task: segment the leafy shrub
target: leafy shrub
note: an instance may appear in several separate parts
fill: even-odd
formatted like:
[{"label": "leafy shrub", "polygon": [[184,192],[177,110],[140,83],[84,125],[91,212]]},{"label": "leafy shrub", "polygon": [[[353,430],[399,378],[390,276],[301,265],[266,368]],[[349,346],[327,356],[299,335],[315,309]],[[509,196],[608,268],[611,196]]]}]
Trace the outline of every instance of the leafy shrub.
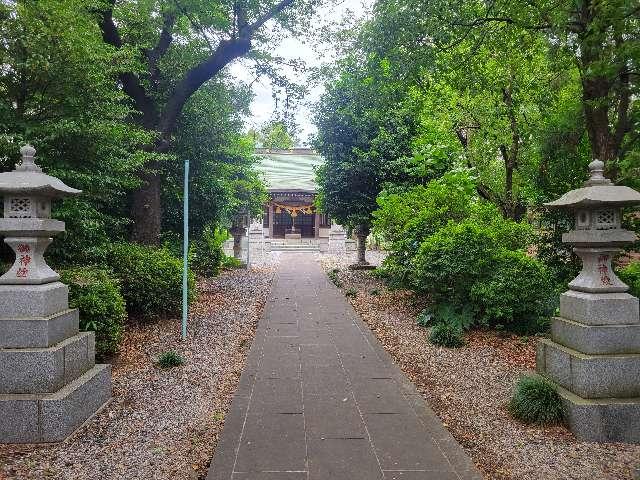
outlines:
[{"label": "leafy shrub", "polygon": [[221,268],[228,269],[234,269],[241,268],[243,265],[242,261],[232,256],[223,255],[223,257],[221,263]]},{"label": "leafy shrub", "polygon": [[390,242],[390,255],[384,260],[384,269],[379,269],[380,273],[388,276],[392,286],[407,286],[412,276],[412,260],[424,240],[451,221],[461,221],[469,216],[474,196],[474,184],[469,174],[463,171],[461,172],[449,172],[439,179],[431,181],[427,186],[416,186],[401,192],[384,192],[377,199],[379,209],[374,212],[374,230]]},{"label": "leafy shrub", "polygon": [[161,368],[165,369],[172,368],[180,366],[184,364],[184,358],[178,353],[172,350],[165,352],[158,357],[158,364]]},{"label": "leafy shrub", "polygon": [[581,269],[582,264],[579,258],[574,253],[571,245],[562,242],[562,234],[572,229],[572,216],[565,212],[551,211],[545,210],[540,216],[541,232],[537,237],[534,243],[537,251],[536,257],[543,262],[551,273],[560,290],[566,290],[568,283],[577,276]]},{"label": "leafy shrub", "polygon": [[329,278],[336,287],[341,288],[342,288],[343,285],[341,281],[338,276],[338,274],[340,270],[338,269],[334,269],[330,271],[327,274]]},{"label": "leafy shrub", "polygon": [[222,248],[223,243],[230,237],[227,230],[215,229],[208,226],[203,230],[202,238],[193,242],[190,261],[193,269],[197,274],[208,277],[218,276],[225,255]]},{"label": "leafy shrub", "polygon": [[430,327],[435,325],[435,318],[432,309],[428,308],[421,311],[416,318],[416,324],[421,327],[426,328]]},{"label": "leafy shrub", "polygon": [[[157,248],[135,244],[121,243],[114,245],[108,253],[108,262],[115,274],[120,280],[123,294],[129,313],[136,314],[146,318],[161,315],[176,315],[181,312],[182,300],[182,273],[183,267],[181,259],[176,257],[166,248]],[[190,270],[188,278],[189,304],[196,298],[195,277]]]},{"label": "leafy shrub", "polygon": [[450,223],[425,240],[422,244],[413,262],[414,266],[413,286],[416,290],[430,293],[436,302],[450,303],[461,306],[467,304],[469,300],[469,293],[473,284],[490,270],[493,255],[496,250],[495,239],[488,228],[478,225],[472,221],[468,220],[459,224]]},{"label": "leafy shrub", "polygon": [[450,323],[439,323],[432,327],[429,336],[429,340],[432,344],[448,348],[456,348],[464,346],[465,343],[462,329],[455,325]]},{"label": "leafy shrub", "polygon": [[345,295],[348,297],[356,297],[358,293],[357,289],[353,288],[350,288],[346,290]]},{"label": "leafy shrub", "polygon": [[96,354],[100,357],[111,355],[116,352],[122,339],[126,317],[125,302],[121,294],[119,284],[106,270],[96,267],[77,267],[61,271],[61,280],[69,286],[69,300],[71,308],[78,308],[80,315],[80,329],[84,331],[94,331],[96,336]]},{"label": "leafy shrub", "polygon": [[557,296],[547,270],[541,262],[519,251],[502,250],[493,257],[492,269],[485,277],[475,282],[470,291],[470,299],[476,310],[479,321],[484,324],[509,326],[518,323],[527,323],[538,318],[551,315],[555,307],[555,300]]},{"label": "leafy shrub", "polygon": [[65,222],[66,231],[56,237],[48,250],[47,257],[53,267],[61,267],[77,265],[102,264],[105,260],[111,241],[107,233],[107,222],[111,219],[100,213],[90,203],[83,199],[73,198],[67,198],[55,210],[55,218]]},{"label": "leafy shrub", "polygon": [[474,321],[473,312],[467,307],[459,309],[448,303],[437,304],[432,307],[423,310],[417,317],[416,322],[419,326],[428,327],[440,324],[445,324],[452,325],[463,331],[468,329],[473,325]]},{"label": "leafy shrub", "polygon": [[637,297],[640,297],[640,261],[634,261],[628,265],[617,272],[620,279],[630,287],[629,293]]},{"label": "leafy shrub", "polygon": [[537,375],[528,375],[520,378],[515,387],[513,395],[508,405],[508,409],[514,417],[526,423],[547,424],[552,424],[562,422],[563,414],[562,402],[555,385],[547,378]]}]

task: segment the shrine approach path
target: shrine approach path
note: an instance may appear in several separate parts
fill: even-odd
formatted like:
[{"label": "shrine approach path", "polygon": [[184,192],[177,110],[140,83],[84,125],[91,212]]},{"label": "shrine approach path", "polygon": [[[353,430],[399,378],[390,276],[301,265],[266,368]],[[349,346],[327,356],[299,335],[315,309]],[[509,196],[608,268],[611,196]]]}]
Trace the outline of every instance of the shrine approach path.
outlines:
[{"label": "shrine approach path", "polygon": [[339,290],[330,282],[318,263],[316,253],[283,253],[272,288],[209,471],[207,480],[429,480],[478,479],[482,478],[469,458],[391,359]]}]

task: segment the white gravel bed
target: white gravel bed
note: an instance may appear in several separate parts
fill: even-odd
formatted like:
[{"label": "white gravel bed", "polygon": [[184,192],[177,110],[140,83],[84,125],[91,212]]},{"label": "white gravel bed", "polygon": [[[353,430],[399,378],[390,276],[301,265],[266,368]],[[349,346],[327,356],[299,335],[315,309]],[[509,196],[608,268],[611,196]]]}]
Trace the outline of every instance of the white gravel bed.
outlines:
[{"label": "white gravel bed", "polygon": [[320,260],[326,270],[341,268],[339,276],[344,290],[357,289],[359,294],[348,299],[405,373],[414,383],[454,436],[459,441],[488,479],[513,480],[531,479],[542,480],[631,480],[640,463],[640,445],[580,443],[564,426],[544,427],[524,425],[511,417],[505,407],[517,378],[535,367],[535,339],[488,332],[472,332],[467,335],[468,346],[458,349],[439,348],[428,343],[426,330],[415,325],[415,317],[425,302],[408,292],[390,291],[368,272],[352,272],[345,269],[352,260],[343,256],[323,255]]},{"label": "white gravel bed", "polygon": [[[180,319],[170,319],[128,328],[120,355],[113,367],[113,400],[81,429],[63,443],[54,445],[0,446],[0,480],[53,478],[63,480],[196,479],[204,477],[224,423],[224,418],[237,383],[273,278],[277,256],[272,256],[262,265],[227,272],[216,278],[199,282],[200,294],[197,304],[191,308],[188,339],[183,343],[180,338]],[[155,363],[158,355],[169,350],[178,351],[186,361],[182,366],[167,370],[160,369]]]}]

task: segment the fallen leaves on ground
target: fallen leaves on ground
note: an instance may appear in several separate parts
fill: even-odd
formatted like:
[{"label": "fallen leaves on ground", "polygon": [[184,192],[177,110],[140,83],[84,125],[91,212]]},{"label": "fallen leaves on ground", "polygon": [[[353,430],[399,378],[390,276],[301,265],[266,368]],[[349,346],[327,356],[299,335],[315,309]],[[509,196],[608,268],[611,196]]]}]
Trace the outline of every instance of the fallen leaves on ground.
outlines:
[{"label": "fallen leaves on ground", "polygon": [[[640,465],[640,445],[580,443],[563,425],[546,427],[525,425],[513,419],[505,408],[514,385],[520,375],[530,372],[535,368],[536,337],[527,338],[488,330],[473,331],[466,335],[467,346],[457,349],[448,349],[431,345],[427,340],[427,330],[416,325],[415,320],[418,313],[429,304],[409,291],[391,290],[369,272],[346,270],[351,259],[332,255],[321,255],[321,261],[326,271],[341,269],[337,274],[344,291],[354,289],[358,294],[348,297],[352,305],[407,376],[415,385],[452,434],[465,449],[488,479],[505,480],[633,480],[632,471]],[[375,264],[380,262],[380,253],[376,252],[372,255]]]}]

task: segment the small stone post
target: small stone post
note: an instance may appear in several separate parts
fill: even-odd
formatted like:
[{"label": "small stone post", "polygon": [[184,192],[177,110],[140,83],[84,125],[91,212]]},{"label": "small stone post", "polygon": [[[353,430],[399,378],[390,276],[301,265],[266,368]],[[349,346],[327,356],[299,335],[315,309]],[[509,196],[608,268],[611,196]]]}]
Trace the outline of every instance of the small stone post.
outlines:
[{"label": "small stone post", "polygon": [[21,148],[22,160],[13,171],[0,174],[0,192],[4,197],[4,218],[0,218],[0,233],[6,237],[5,242],[14,250],[16,257],[12,268],[0,278],[0,443],[36,443],[61,441],[93,415],[111,396],[110,366],[106,365],[95,365],[95,341],[93,332],[79,332],[78,310],[68,308],[68,286],[59,282],[59,275],[47,265],[43,255],[53,236],[65,230],[64,222],[50,218],[52,199],[80,193],[57,179],[43,173],[34,161],[35,149],[29,145]]},{"label": "small stone post", "polygon": [[330,254],[344,254],[346,251],[346,233],[344,229],[341,225],[332,222],[331,228],[329,233],[328,250]]},{"label": "small stone post", "polygon": [[257,220],[250,225],[248,236],[249,259],[251,264],[259,263],[263,260],[264,246],[264,229],[261,221]]},{"label": "small stone post", "polygon": [[628,288],[616,275],[610,263],[622,246],[636,240],[636,234],[621,228],[622,207],[640,204],[640,193],[628,187],[615,186],[603,176],[604,163],[596,160],[590,164],[591,176],[583,188],[569,192],[556,201],[547,204],[548,208],[565,209],[575,214],[575,229],[563,235],[563,242],[573,244],[575,253],[583,260],[583,270],[569,285],[570,290],[561,295],[560,302],[560,316],[553,319],[551,337],[538,343],[537,370],[549,377],[556,383],[565,408],[566,419],[571,429],[580,440],[604,442],[640,442],[640,320],[638,299],[627,293]]}]

